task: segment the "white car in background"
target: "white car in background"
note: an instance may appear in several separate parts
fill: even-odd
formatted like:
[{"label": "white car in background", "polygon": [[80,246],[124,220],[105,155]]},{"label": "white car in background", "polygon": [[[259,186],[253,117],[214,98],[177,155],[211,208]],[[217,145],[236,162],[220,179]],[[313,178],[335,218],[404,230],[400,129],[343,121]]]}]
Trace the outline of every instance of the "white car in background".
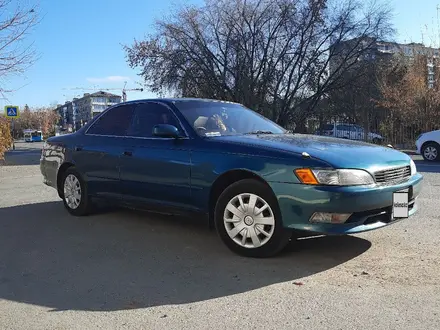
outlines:
[{"label": "white car in background", "polygon": [[381,135],[374,133],[370,132],[366,134],[364,129],[362,126],[354,124],[335,123],[333,124],[327,124],[323,125],[322,129],[316,132],[317,135],[322,135],[348,139],[353,140],[359,140],[371,142],[378,144],[383,143],[384,139]]},{"label": "white car in background", "polygon": [[436,130],[421,134],[417,139],[416,142],[417,153],[422,155],[426,161],[440,161],[440,130]]}]

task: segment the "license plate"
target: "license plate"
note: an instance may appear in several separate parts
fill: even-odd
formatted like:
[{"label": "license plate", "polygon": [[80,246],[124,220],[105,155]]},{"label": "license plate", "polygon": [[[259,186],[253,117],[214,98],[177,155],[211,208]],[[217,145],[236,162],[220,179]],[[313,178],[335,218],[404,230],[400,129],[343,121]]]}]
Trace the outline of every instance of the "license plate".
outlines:
[{"label": "license plate", "polygon": [[410,191],[407,190],[403,191],[398,191],[393,193],[393,219],[399,219],[408,218],[409,216],[409,192]]}]

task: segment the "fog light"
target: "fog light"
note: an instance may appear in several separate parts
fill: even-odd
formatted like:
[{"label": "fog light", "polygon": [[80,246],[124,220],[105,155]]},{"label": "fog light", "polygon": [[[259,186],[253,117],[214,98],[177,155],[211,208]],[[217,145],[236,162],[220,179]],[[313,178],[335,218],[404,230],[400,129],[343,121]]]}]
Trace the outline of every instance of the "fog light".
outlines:
[{"label": "fog light", "polygon": [[334,223],[338,224],[345,223],[352,213],[347,214],[333,213],[326,213],[316,212],[318,213],[314,213],[310,219],[311,224],[312,223]]}]

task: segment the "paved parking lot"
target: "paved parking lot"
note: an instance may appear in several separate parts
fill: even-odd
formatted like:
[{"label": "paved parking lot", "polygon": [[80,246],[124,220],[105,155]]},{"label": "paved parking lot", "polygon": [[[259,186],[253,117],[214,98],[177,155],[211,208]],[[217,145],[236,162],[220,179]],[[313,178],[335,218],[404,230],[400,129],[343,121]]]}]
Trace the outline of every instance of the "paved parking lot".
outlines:
[{"label": "paved parking lot", "polygon": [[277,258],[262,260],[242,258],[226,249],[214,233],[195,220],[153,216],[145,213],[123,210],[108,210],[86,218],[76,218],[68,215],[54,190],[42,185],[38,165],[41,145],[20,143],[8,156],[6,165],[0,167],[0,329],[7,329],[210,329],[438,329],[440,322],[440,164],[426,164],[415,155],[418,168],[425,176],[424,188],[419,200],[420,210],[417,216],[380,230],[347,237],[325,237],[302,240],[296,249],[290,248]]}]

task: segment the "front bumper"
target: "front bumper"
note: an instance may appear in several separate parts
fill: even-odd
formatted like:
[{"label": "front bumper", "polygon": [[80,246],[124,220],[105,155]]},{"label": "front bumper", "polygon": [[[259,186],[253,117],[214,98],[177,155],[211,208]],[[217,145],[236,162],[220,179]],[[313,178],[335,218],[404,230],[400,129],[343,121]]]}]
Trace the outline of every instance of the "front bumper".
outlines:
[{"label": "front bumper", "polygon": [[50,162],[43,158],[41,158],[40,161],[40,171],[42,175],[43,179],[43,183],[47,185],[56,189],[57,187],[57,171],[56,166],[58,165],[53,163],[55,162]]},{"label": "front bumper", "polygon": [[[357,233],[377,229],[396,222],[391,216],[393,197],[393,192],[409,189],[409,217],[417,213],[417,198],[420,193],[423,179],[422,175],[418,173],[405,182],[400,184],[389,186],[361,187],[345,187],[311,186],[299,184],[277,183],[270,183],[279,203],[284,227],[318,234],[336,235]],[[343,224],[313,223],[309,221],[314,212],[343,213],[353,213],[349,219]]]}]

